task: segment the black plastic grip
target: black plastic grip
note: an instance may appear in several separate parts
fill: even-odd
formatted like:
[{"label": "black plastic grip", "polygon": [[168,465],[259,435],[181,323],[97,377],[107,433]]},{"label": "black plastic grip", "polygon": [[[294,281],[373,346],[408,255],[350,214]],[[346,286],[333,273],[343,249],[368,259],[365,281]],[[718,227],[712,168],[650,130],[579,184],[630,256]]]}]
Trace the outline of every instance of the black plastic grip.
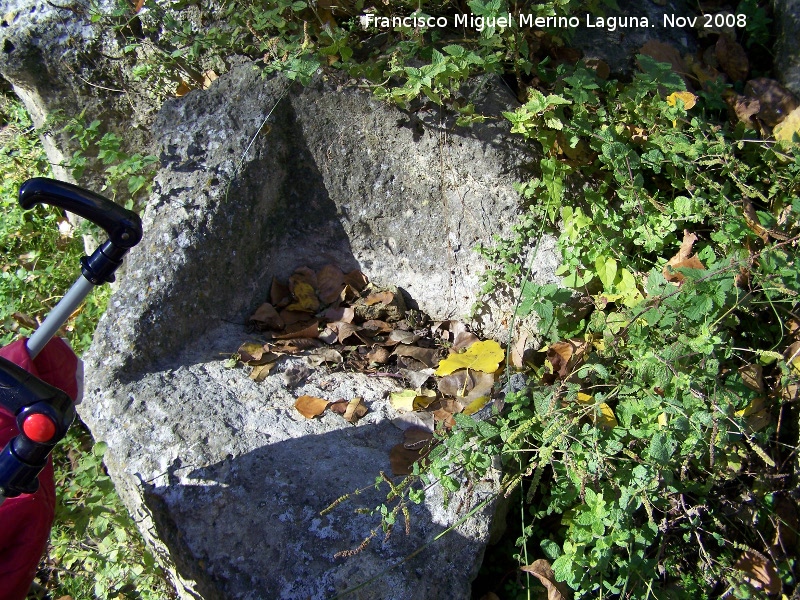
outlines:
[{"label": "black plastic grip", "polygon": [[142,224],[138,215],[100,195],[71,184],[51,179],[38,177],[30,179],[21,186],[19,192],[19,202],[23,208],[28,209],[39,203],[53,205],[87,219],[105,230],[114,246],[126,249],[134,247],[142,239]]}]

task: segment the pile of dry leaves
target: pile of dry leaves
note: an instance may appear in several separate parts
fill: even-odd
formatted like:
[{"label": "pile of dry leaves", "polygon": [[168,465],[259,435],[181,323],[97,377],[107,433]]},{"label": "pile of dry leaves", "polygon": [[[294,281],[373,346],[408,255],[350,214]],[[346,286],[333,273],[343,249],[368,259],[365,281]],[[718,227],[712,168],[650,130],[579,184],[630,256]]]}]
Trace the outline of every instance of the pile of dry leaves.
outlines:
[{"label": "pile of dry leaves", "polygon": [[[393,449],[391,454],[392,470],[396,475],[409,473],[413,462],[419,459],[432,442],[435,428],[452,428],[455,413],[473,414],[485,406],[491,397],[506,352],[493,340],[482,341],[460,321],[432,321],[424,314],[407,308],[401,292],[395,288],[382,288],[370,283],[365,275],[357,270],[345,274],[339,267],[329,264],[316,271],[306,267],[298,268],[285,283],[273,278],[269,300],[258,307],[249,320],[254,329],[264,334],[267,343],[247,341],[237,349],[237,360],[250,368],[250,379],[263,381],[284,356],[301,356],[312,366],[326,365],[379,377],[392,377],[405,382],[407,389],[391,394],[390,403],[399,413],[394,423],[404,431],[404,441]],[[328,410],[341,414],[348,422],[355,423],[369,411],[362,399],[327,399],[304,395],[297,399],[295,407],[305,418],[313,418]]]}]

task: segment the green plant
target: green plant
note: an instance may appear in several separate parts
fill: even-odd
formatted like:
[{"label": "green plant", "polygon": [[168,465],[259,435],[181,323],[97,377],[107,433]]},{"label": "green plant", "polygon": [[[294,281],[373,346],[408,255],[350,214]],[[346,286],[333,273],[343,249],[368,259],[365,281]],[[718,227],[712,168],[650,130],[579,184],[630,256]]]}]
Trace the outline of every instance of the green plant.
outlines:
[{"label": "green plant", "polygon": [[[771,542],[787,524],[772,506],[790,491],[778,482],[798,441],[775,426],[796,401],[798,376],[793,338],[800,284],[795,248],[800,238],[800,153],[795,146],[763,141],[740,124],[715,123],[704,118],[702,105],[688,112],[684,106],[683,83],[667,67],[639,57],[643,70],[629,85],[602,81],[586,68],[560,68],[552,74],[550,95],[533,90],[527,104],[507,116],[515,132],[537,142],[542,151],[541,176],[519,187],[529,202],[529,215],[518,227],[516,237],[483,251],[500,265],[485,290],[521,286],[518,316],[537,315],[548,350],[544,364],[533,364],[529,390],[507,397],[507,409],[493,419],[498,433],[463,426],[440,455],[474,466],[460,451],[465,445],[502,455],[509,478],[517,477],[526,494],[528,527],[520,542],[527,553],[551,559],[556,579],[570,585],[580,597],[686,597],[690,590],[758,596],[749,567],[737,565],[745,552],[761,551],[775,576],[780,571],[787,586],[795,581],[793,556]],[[537,233],[533,224],[549,222],[563,256],[562,286],[533,284],[512,261]]]},{"label": "green plant", "polygon": [[116,493],[113,483],[106,473],[102,463],[102,458],[106,448],[104,443],[93,444],[87,430],[77,423],[54,453],[56,484],[60,496],[50,542],[49,556],[44,568],[48,588],[60,596],[69,595],[75,598],[106,598],[151,600],[163,600],[173,597],[174,593],[139,536],[135,526]]}]

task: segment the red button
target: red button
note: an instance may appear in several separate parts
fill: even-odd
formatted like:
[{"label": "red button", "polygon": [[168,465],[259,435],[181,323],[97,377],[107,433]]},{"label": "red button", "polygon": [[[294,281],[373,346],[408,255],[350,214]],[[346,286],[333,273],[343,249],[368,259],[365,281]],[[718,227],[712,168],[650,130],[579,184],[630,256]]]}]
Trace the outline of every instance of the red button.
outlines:
[{"label": "red button", "polygon": [[42,443],[46,443],[52,440],[56,432],[56,427],[52,420],[46,415],[39,413],[33,413],[25,418],[23,425],[23,431],[28,438],[35,442]]}]

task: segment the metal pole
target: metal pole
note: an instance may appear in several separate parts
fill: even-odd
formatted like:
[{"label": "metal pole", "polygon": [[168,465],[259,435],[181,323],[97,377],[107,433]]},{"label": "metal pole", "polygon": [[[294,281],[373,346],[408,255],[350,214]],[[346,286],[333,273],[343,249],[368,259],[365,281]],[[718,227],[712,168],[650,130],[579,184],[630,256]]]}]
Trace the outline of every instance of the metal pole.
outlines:
[{"label": "metal pole", "polygon": [[27,343],[27,348],[31,358],[35,358],[42,349],[57,332],[75,310],[92,290],[94,286],[88,279],[81,275],[36,331],[32,334]]}]

